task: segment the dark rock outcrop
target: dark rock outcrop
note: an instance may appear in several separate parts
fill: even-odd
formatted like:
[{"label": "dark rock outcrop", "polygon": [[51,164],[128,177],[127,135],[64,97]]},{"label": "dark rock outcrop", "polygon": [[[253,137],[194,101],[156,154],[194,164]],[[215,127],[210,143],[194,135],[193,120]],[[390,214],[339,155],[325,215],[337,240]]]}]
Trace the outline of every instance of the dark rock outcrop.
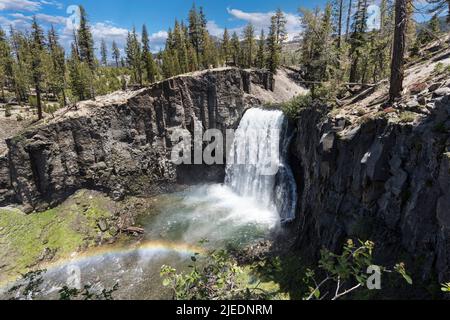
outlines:
[{"label": "dark rock outcrop", "polygon": [[439,281],[448,281],[450,274],[450,140],[450,95],[436,101],[434,111],[421,122],[414,125],[388,121],[386,117],[380,116],[353,124],[330,114],[323,107],[313,107],[302,110],[298,122],[298,131],[292,150],[300,191],[298,214],[297,247],[314,258],[323,246],[337,251],[347,238],[371,239],[378,245],[377,257],[387,263],[400,261],[407,255],[423,280],[437,273]]},{"label": "dark rock outcrop", "polygon": [[124,102],[109,102],[100,106],[93,102],[73,116],[65,116],[46,124],[40,124],[7,141],[8,155],[0,159],[0,206],[14,200],[26,207],[27,211],[38,210],[57,204],[78,189],[85,188],[107,192],[117,200],[128,194],[153,194],[169,190],[178,182],[183,183],[194,176],[200,179],[214,180],[223,179],[223,167],[192,166],[176,168],[170,161],[172,142],[170,138],[173,131],[180,128],[193,132],[194,126],[200,124],[205,129],[213,128],[223,130],[236,127],[246,109],[261,103],[261,99],[251,94],[254,87],[258,86],[260,90],[272,90],[274,86],[273,76],[266,72],[226,68],[177,77],[156,84],[148,88],[139,90]]}]

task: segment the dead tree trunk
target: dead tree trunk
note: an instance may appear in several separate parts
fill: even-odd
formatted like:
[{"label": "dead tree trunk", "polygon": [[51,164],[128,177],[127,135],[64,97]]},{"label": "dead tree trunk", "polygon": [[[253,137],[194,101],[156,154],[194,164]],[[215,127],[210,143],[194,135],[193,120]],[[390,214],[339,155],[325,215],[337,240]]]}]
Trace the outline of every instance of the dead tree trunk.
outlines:
[{"label": "dead tree trunk", "polygon": [[394,102],[396,99],[400,98],[403,90],[404,70],[405,61],[404,57],[406,48],[406,32],[408,19],[407,8],[408,2],[411,0],[396,0],[395,7],[395,25],[393,49],[391,68],[390,87],[390,102]]}]

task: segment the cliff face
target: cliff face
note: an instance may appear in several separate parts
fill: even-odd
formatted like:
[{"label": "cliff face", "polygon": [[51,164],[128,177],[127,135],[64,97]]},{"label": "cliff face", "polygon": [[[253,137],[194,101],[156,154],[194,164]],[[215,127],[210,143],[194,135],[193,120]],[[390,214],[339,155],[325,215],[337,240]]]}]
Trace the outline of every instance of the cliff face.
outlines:
[{"label": "cliff face", "polygon": [[343,241],[351,237],[374,240],[378,247],[377,256],[388,263],[401,261],[405,255],[412,257],[411,261],[424,279],[437,272],[440,281],[448,280],[450,260],[450,137],[448,133],[450,126],[450,96],[436,99],[434,109],[414,124],[390,121],[388,115],[375,117],[371,119],[361,119],[360,123],[350,122],[343,117],[336,116],[321,107],[313,107],[302,110],[297,124],[298,132],[292,148],[295,169],[301,193],[298,211],[298,234],[297,247],[314,257],[323,246],[339,251]]},{"label": "cliff face", "polygon": [[78,109],[61,114],[46,124],[40,124],[7,141],[8,154],[0,159],[0,204],[6,204],[13,200],[25,205],[26,211],[38,210],[57,203],[78,189],[85,188],[105,191],[118,200],[126,194],[151,194],[168,190],[178,182],[182,183],[200,176],[203,181],[219,179],[223,176],[223,167],[183,166],[176,168],[169,160],[172,145],[170,137],[174,129],[183,128],[192,132],[196,123],[201,123],[204,129],[215,128],[222,130],[236,127],[246,108],[265,102],[251,93],[255,92],[273,92],[275,84],[272,75],[264,72],[227,68],[173,78],[129,94],[126,99],[106,99],[102,101],[81,103]]}]

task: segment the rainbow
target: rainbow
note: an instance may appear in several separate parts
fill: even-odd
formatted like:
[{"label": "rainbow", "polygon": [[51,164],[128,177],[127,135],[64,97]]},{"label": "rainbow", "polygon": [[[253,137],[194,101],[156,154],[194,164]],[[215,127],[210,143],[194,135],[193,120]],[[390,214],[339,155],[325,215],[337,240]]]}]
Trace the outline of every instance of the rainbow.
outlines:
[{"label": "rainbow", "polygon": [[[185,256],[204,253],[205,249],[198,246],[187,244],[162,241],[149,241],[127,246],[119,245],[105,245],[88,249],[87,251],[74,253],[69,257],[65,257],[55,261],[46,263],[42,263],[32,269],[37,270],[43,270],[52,271],[67,265],[81,263],[97,258],[105,257],[112,255],[122,256],[134,253],[177,253]],[[17,278],[12,278],[4,282],[0,283],[0,287],[13,283],[19,279]]]}]

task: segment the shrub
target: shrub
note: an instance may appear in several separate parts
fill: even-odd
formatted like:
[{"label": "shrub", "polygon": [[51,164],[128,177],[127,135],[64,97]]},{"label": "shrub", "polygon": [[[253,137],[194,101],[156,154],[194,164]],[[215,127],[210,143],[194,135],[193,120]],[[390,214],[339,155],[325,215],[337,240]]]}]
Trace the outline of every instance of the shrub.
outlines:
[{"label": "shrub", "polygon": [[417,118],[417,114],[414,113],[409,111],[407,111],[400,114],[400,122],[403,123],[408,123],[412,122]]},{"label": "shrub", "polygon": [[12,110],[11,106],[7,105],[6,107],[5,105],[5,117],[11,117],[12,115]]},{"label": "shrub", "polygon": [[444,73],[445,69],[446,69],[443,63],[441,62],[440,62],[436,64],[434,69],[434,73],[439,74],[440,74]]},{"label": "shrub", "polygon": [[[165,265],[161,269],[161,276],[163,280],[163,285],[171,289],[175,299],[190,300],[207,300],[266,299],[275,295],[274,292],[260,289],[261,279],[256,286],[250,286],[241,280],[240,274],[244,273],[244,268],[238,265],[226,250],[208,252],[202,268],[198,267],[197,262],[200,256],[197,252],[192,258],[191,272],[185,273],[177,273],[176,269]],[[368,267],[377,268],[379,274],[394,271],[402,276],[408,284],[412,284],[412,280],[406,271],[405,264],[397,263],[392,271],[384,267],[373,265],[373,257],[374,243],[370,241],[354,243],[351,239],[344,245],[342,254],[335,254],[326,249],[321,250],[321,258],[318,265],[318,270],[307,269],[302,281],[308,288],[303,300],[321,300],[326,299],[337,300],[357,290],[363,289],[369,280]],[[261,262],[255,262],[253,268],[261,266]],[[330,289],[327,294],[323,292],[324,288]],[[261,267],[266,268],[267,264]]]},{"label": "shrub", "polygon": [[59,105],[55,104],[44,104],[43,108],[44,112],[52,115],[52,117],[54,117],[54,113],[59,109]]},{"label": "shrub", "polygon": [[300,95],[295,97],[289,101],[282,104],[281,107],[282,110],[288,118],[293,120],[297,119],[299,112],[302,108],[305,108],[311,106],[313,102],[313,100],[310,94],[306,94],[308,95]]}]

